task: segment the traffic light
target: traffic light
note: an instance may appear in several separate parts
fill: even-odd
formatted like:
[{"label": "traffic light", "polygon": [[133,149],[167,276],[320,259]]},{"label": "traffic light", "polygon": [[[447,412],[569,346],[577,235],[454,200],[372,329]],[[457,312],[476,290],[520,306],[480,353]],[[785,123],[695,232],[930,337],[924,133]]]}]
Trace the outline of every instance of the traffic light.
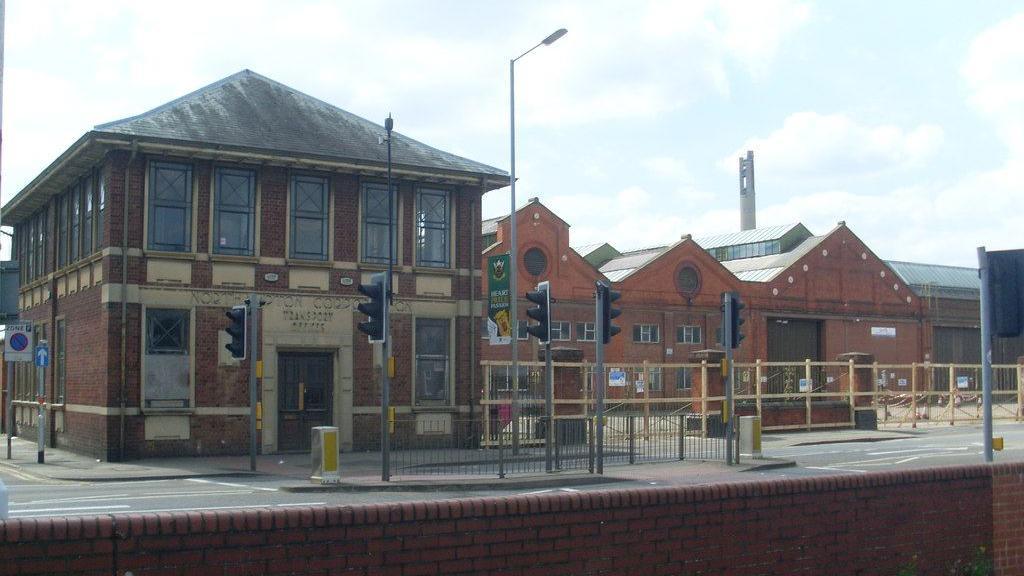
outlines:
[{"label": "traffic light", "polygon": [[745,336],[741,331],[741,327],[745,322],[741,317],[741,312],[745,307],[736,292],[730,292],[727,297],[726,304],[728,309],[726,313],[730,323],[730,335],[731,339],[729,346],[734,349],[738,348]]},{"label": "traffic light", "polygon": [[613,308],[612,304],[618,300],[621,296],[620,292],[611,290],[610,286],[602,282],[596,282],[597,296],[599,304],[599,312],[602,318],[602,332],[601,336],[603,344],[608,344],[611,338],[620,332],[621,328],[613,324],[612,320],[618,317],[621,313],[621,309]]},{"label": "traffic light", "polygon": [[377,273],[372,275],[369,283],[358,285],[358,292],[370,298],[369,302],[359,303],[357,307],[358,311],[368,316],[368,320],[358,324],[358,329],[367,335],[370,343],[383,343],[386,337],[387,295],[387,273]]},{"label": "traffic light", "polygon": [[992,332],[994,336],[1008,338],[1019,336],[1024,332],[1024,250],[1008,250],[987,252],[989,282],[988,289],[991,303],[989,317],[992,323]]},{"label": "traffic light", "polygon": [[231,342],[225,345],[225,348],[230,351],[232,358],[239,359],[245,359],[247,347],[246,347],[248,307],[245,305],[236,305],[226,312],[226,315],[231,321],[229,325],[225,330],[231,338]]},{"label": "traffic light", "polygon": [[535,291],[530,291],[526,293],[526,299],[538,305],[527,309],[527,316],[538,322],[538,324],[527,326],[527,332],[538,339],[542,345],[550,343],[550,288],[548,280],[537,284]]}]

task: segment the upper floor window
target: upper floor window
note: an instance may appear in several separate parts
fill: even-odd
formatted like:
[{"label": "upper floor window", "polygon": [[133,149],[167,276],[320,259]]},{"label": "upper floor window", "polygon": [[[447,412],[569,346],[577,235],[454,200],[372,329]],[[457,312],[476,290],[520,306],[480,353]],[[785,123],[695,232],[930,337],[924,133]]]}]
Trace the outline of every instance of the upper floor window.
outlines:
[{"label": "upper floor window", "polygon": [[191,249],[192,191],[192,166],[166,162],[152,162],[149,181],[148,234],[148,247],[152,250],[186,252]]},{"label": "upper floor window", "polygon": [[68,216],[68,196],[65,194],[58,198],[57,205],[57,231],[58,245],[57,250],[58,268],[64,267],[67,263],[68,233],[68,227],[69,223]]},{"label": "upper floor window", "polygon": [[69,262],[74,262],[78,259],[79,255],[81,224],[81,186],[77,185],[71,189],[71,212],[70,217],[71,223],[69,243],[70,241],[70,247]]},{"label": "upper floor window", "polygon": [[528,320],[517,320],[517,340],[529,340],[528,325]]},{"label": "upper floor window", "polygon": [[417,191],[416,239],[417,245],[417,266],[424,266],[446,268],[450,266],[450,224],[449,195],[448,191],[423,188]]},{"label": "upper floor window", "polygon": [[655,324],[638,324],[633,326],[633,341],[639,343],[655,343],[660,342],[660,333],[659,326]]},{"label": "upper floor window", "polygon": [[221,168],[217,168],[215,174],[214,252],[222,254],[243,255],[254,255],[255,220],[255,174],[252,170]]},{"label": "upper floor window", "polygon": [[105,239],[104,224],[103,225],[106,205],[105,183],[101,175],[98,184],[98,198],[96,216],[96,228],[95,239],[96,249],[103,248]]},{"label": "upper floor window", "polygon": [[563,341],[571,339],[570,326],[570,322],[564,321],[551,321],[550,326],[551,339],[556,340]]},{"label": "upper floor window", "polygon": [[[364,183],[362,190],[362,260],[366,262],[381,263],[387,263],[388,255],[388,232],[390,220],[388,216],[389,195],[386,184],[372,183]],[[397,236],[398,226],[393,226],[392,231],[392,257],[397,253]],[[392,197],[392,212],[396,217],[398,212],[397,199]],[[393,195],[397,190],[393,185],[392,190]]]},{"label": "upper floor window", "polygon": [[91,177],[85,180],[82,189],[82,221],[81,244],[81,254],[83,257],[92,253],[94,248],[93,243],[93,181]]},{"label": "upper floor window", "polygon": [[676,339],[677,343],[698,344],[702,342],[701,326],[691,326],[685,325],[683,326],[677,326],[677,337]]},{"label": "upper floor window", "polygon": [[576,323],[576,332],[578,341],[595,341],[595,323],[591,322]]},{"label": "upper floor window", "polygon": [[293,175],[291,185],[290,256],[294,258],[317,260],[327,260],[328,252],[328,183],[326,178],[302,175]]}]

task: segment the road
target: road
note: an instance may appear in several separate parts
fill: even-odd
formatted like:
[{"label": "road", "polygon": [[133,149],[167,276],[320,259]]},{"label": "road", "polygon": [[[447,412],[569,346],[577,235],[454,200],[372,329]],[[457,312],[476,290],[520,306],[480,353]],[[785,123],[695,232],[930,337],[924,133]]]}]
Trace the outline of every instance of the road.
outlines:
[{"label": "road", "polygon": [[[705,484],[729,481],[816,476],[835,474],[861,474],[866,472],[982,462],[980,427],[936,428],[885,441],[828,443],[801,443],[799,435],[765,436],[765,456],[794,460],[798,466],[761,471],[738,472],[720,464],[667,463],[635,466],[629,469],[629,479],[611,483],[528,489],[501,489],[413,491],[290,492],[287,487],[307,484],[276,476],[254,476],[103,482],[62,482],[31,477],[10,468],[0,467],[0,476],[8,486],[10,495],[10,517],[17,518],[148,512],[168,512],[317,505],[356,504],[509,495],[558,491],[580,491],[672,485]],[[995,434],[1005,437],[1007,449],[996,453],[996,462],[1024,460],[1024,425],[999,425]]]}]

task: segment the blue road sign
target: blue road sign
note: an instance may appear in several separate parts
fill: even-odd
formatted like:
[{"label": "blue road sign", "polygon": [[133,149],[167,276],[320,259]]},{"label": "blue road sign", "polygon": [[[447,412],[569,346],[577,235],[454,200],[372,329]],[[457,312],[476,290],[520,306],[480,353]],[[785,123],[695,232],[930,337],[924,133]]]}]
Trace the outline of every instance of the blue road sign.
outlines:
[{"label": "blue road sign", "polygon": [[49,364],[49,352],[48,347],[44,342],[37,345],[35,352],[35,365],[38,367],[47,367]]}]

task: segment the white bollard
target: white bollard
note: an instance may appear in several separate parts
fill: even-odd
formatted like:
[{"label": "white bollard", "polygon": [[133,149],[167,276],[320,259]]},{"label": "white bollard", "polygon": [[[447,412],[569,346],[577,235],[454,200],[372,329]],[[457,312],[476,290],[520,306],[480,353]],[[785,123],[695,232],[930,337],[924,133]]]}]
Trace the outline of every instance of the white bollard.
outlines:
[{"label": "white bollard", "polygon": [[759,416],[739,416],[740,434],[740,452],[742,456],[746,456],[754,458],[761,458],[762,454],[761,449],[761,421]]}]

